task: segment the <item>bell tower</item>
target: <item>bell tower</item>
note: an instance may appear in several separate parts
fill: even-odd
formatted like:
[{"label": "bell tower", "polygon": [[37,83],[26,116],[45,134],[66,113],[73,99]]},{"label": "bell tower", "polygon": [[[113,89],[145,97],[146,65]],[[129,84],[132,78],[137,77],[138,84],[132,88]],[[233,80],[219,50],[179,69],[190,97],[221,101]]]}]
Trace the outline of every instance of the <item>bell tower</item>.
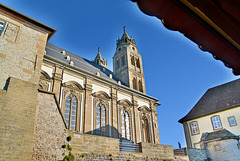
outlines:
[{"label": "bell tower", "polygon": [[131,88],[141,92],[146,93],[145,82],[145,80],[143,72],[142,58],[137,49],[135,41],[132,37],[130,38],[126,32],[126,28],[124,25],[124,32],[121,38],[119,37],[117,41],[117,46],[115,54],[113,57],[113,71],[116,76],[124,83],[130,87]]}]

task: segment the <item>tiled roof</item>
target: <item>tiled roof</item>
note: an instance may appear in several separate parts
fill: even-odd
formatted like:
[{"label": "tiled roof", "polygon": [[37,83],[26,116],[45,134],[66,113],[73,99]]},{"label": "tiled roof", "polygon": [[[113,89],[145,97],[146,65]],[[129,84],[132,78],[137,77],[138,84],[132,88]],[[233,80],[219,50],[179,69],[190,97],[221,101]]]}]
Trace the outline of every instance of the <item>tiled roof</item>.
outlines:
[{"label": "tiled roof", "polygon": [[[90,74],[97,75],[95,76],[99,75],[97,73],[99,72],[101,78],[105,79],[111,82],[117,83],[121,80],[116,77],[112,71],[108,69],[93,62],[83,58],[70,52],[66,51],[63,49],[49,43],[46,46],[46,56],[50,57],[67,65],[69,65],[72,60],[74,64],[73,66],[76,68],[80,69],[80,70]],[[122,81],[121,83],[122,85],[127,86]],[[112,78],[110,78],[110,73],[112,76]],[[63,51],[65,51],[64,55],[63,52]]]},{"label": "tiled roof", "polygon": [[180,123],[203,116],[217,112],[235,107],[239,105],[240,105],[240,79],[238,79],[233,81],[207,90],[207,91],[197,103],[190,111],[186,116],[179,120]]},{"label": "tiled roof", "polygon": [[229,131],[225,129],[221,130],[209,133],[203,133],[201,139],[201,141],[207,141],[219,139],[239,139],[239,137]]}]

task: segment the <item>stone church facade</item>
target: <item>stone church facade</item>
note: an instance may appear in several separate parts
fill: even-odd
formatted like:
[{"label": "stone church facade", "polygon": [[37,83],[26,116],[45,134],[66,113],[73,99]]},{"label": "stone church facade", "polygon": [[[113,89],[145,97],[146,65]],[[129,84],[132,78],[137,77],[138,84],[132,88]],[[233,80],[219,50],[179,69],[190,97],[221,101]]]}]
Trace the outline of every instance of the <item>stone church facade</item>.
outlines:
[{"label": "stone church facade", "polygon": [[[113,58],[114,67],[113,72],[107,68],[107,64],[106,60],[102,58],[99,47],[98,53],[94,61],[90,61],[47,42],[56,31],[56,30],[24,15],[0,3],[0,113],[1,123],[0,138],[1,136],[0,149],[1,153],[0,158],[3,160],[61,160],[63,151],[60,146],[65,143],[65,138],[70,135],[73,137],[71,144],[76,158],[80,160],[98,158],[98,160],[116,160],[120,159],[131,160],[146,160],[147,158],[164,159],[174,159],[173,146],[161,145],[160,142],[156,108],[160,105],[157,99],[146,94],[146,89],[141,56],[138,52],[134,39],[129,37],[125,28],[122,37],[117,40],[117,45],[116,52]],[[124,140],[133,145],[138,145],[140,150],[137,152],[122,152],[120,142]]]}]

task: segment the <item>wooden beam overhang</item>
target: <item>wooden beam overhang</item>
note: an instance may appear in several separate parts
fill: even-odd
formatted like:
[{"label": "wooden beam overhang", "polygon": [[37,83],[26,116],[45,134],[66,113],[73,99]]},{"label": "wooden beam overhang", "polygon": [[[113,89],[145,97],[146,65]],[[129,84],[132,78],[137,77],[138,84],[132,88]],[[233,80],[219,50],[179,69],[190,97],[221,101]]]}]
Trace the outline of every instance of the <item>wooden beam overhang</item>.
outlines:
[{"label": "wooden beam overhang", "polygon": [[181,32],[184,36],[188,38],[197,44],[201,50],[210,52],[216,60],[220,60],[228,67],[233,69],[233,73],[236,75],[240,75],[240,0],[218,0],[214,1],[204,0],[198,1],[200,0],[131,0],[136,3],[141,11],[148,15],[155,16],[162,21],[163,25],[168,29]]}]

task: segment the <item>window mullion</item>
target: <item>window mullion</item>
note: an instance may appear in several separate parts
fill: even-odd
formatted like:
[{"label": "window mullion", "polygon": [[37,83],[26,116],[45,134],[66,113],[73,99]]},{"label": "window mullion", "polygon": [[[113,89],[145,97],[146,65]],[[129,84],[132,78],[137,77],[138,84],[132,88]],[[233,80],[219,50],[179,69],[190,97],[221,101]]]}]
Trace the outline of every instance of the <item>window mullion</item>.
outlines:
[{"label": "window mullion", "polygon": [[102,133],[102,108],[100,104],[100,136]]},{"label": "window mullion", "polygon": [[127,140],[127,126],[126,123],[127,125],[126,117],[126,113],[124,113],[124,117],[125,127],[125,137]]},{"label": "window mullion", "polygon": [[73,98],[71,97],[70,105],[70,109],[69,122],[69,130],[71,130],[71,126],[72,112],[72,106]]}]

